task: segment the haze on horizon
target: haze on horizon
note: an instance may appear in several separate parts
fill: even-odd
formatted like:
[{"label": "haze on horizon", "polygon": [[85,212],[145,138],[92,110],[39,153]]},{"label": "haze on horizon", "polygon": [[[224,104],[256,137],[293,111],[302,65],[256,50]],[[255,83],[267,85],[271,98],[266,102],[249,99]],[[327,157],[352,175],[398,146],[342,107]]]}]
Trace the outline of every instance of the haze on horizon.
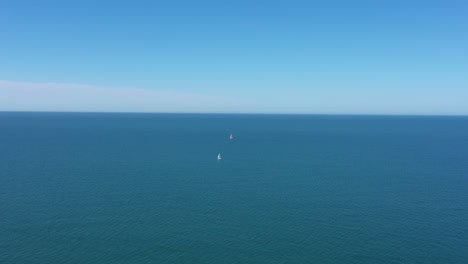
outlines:
[{"label": "haze on horizon", "polygon": [[87,0],[72,2],[46,0],[38,2],[0,0],[0,34],[0,111],[171,112],[238,113],[382,114],[468,115],[468,1],[360,1],[331,0],[327,1],[201,1],[93,1]]}]

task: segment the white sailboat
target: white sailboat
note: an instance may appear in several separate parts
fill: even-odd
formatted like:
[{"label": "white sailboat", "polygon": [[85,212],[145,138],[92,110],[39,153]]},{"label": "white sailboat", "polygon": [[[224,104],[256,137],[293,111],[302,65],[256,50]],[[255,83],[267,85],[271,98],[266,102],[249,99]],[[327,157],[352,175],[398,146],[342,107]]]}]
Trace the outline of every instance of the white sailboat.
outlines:
[{"label": "white sailboat", "polygon": [[220,152],[217,157],[217,160],[221,160],[222,158]]}]

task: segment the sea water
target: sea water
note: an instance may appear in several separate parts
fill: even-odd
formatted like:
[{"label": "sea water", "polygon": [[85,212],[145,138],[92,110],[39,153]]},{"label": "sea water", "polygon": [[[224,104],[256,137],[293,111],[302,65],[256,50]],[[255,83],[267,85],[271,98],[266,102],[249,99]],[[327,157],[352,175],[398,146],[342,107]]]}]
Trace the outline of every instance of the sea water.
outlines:
[{"label": "sea water", "polygon": [[[468,118],[444,116],[367,116],[180,114],[42,113],[4,113],[0,114],[0,263],[97,263],[381,263],[468,263]],[[218,152],[224,159],[217,161]]]}]

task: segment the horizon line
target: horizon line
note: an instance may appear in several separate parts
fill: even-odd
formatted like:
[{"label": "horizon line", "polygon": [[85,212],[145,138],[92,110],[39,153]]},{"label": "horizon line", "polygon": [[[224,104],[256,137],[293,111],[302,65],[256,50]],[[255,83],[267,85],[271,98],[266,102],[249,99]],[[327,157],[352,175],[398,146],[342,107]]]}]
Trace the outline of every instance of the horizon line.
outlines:
[{"label": "horizon line", "polygon": [[385,114],[353,113],[260,113],[262,112],[257,113],[253,112],[249,113],[235,112],[137,112],[139,111],[131,112],[107,111],[30,111],[26,110],[22,111],[15,110],[11,111],[7,110],[0,110],[0,113],[60,113],[81,114],[79,113],[88,114],[152,114],[184,114],[207,115],[314,115],[318,116],[322,115],[331,116],[415,116],[428,117],[432,116],[443,117],[468,117],[468,114]]}]

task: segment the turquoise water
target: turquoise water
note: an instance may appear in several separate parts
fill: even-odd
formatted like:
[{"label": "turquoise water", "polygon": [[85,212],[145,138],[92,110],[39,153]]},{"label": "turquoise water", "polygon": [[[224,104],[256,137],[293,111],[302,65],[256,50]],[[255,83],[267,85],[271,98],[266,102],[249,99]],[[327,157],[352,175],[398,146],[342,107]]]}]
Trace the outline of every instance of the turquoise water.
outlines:
[{"label": "turquoise water", "polygon": [[[4,113],[0,117],[0,263],[316,263],[466,263],[468,256],[468,117],[450,117],[243,115],[23,113]],[[217,152],[222,152],[224,160],[216,161]],[[230,133],[234,134],[234,141],[228,139]]]}]

